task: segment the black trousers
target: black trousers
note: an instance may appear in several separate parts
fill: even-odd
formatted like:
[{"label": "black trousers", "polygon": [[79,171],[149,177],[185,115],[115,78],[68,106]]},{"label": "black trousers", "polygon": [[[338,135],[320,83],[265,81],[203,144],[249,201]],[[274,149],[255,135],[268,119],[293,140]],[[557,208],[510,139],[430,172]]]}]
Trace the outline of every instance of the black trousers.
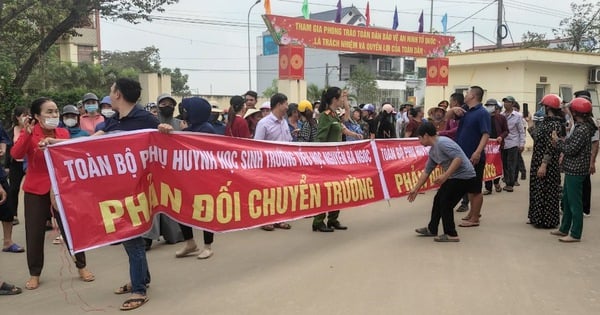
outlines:
[{"label": "black trousers", "polygon": [[15,161],[14,160],[10,162],[8,179],[10,184],[10,188],[7,192],[8,196],[7,203],[8,207],[14,212],[14,216],[17,216],[18,203],[19,199],[19,194],[22,180],[25,175],[23,168],[23,162]]},{"label": "black trousers", "polygon": [[437,235],[440,218],[442,222],[444,233],[450,236],[458,236],[455,226],[454,219],[454,212],[453,210],[456,205],[467,192],[468,185],[470,180],[458,179],[449,179],[442,184],[435,195],[431,212],[431,218],[428,227],[429,231]]},{"label": "black trousers", "polygon": [[[184,240],[188,240],[193,239],[193,229],[190,227],[186,225],[180,224],[180,226],[184,239]],[[213,243],[214,239],[214,233],[207,231],[203,231],[203,235],[204,243],[205,245],[209,245]]]},{"label": "black trousers", "polygon": [[588,214],[590,214],[591,206],[591,180],[590,175],[587,175],[583,182],[582,202],[583,208],[583,213]]},{"label": "black trousers", "polygon": [[[26,243],[27,251],[27,260],[29,271],[31,276],[40,276],[44,265],[44,249],[46,220],[51,214],[55,217],[62,235],[65,235],[61,219],[58,213],[52,207],[49,193],[42,195],[27,193],[24,194]],[[75,264],[78,269],[85,268],[86,264],[85,252],[75,253]],[[69,248],[66,236],[63,243]]]}]

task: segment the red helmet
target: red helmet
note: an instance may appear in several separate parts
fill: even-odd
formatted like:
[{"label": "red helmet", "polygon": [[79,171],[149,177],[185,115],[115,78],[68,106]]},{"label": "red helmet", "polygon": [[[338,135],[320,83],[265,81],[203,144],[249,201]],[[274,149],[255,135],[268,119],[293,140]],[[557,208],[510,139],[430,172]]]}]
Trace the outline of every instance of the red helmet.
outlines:
[{"label": "red helmet", "polygon": [[541,100],[539,104],[545,106],[547,106],[551,108],[559,109],[561,105],[562,101],[562,100],[558,95],[554,94],[546,94]]},{"label": "red helmet", "polygon": [[593,112],[592,111],[592,105],[590,101],[584,98],[579,97],[574,99],[573,99],[570,104],[570,108],[572,112],[573,111],[584,114]]}]

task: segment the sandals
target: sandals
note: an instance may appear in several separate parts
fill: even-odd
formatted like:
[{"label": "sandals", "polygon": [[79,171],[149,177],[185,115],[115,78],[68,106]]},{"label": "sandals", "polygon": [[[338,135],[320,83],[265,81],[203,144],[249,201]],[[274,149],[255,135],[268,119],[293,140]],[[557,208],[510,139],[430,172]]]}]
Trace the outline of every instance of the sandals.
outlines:
[{"label": "sandals", "polygon": [[450,236],[446,234],[441,234],[443,235],[437,236],[434,239],[435,242],[458,242],[461,240],[457,237],[459,236]]},{"label": "sandals", "polygon": [[85,268],[83,268],[78,270],[80,279],[85,282],[91,282],[95,280],[95,275]]},{"label": "sandals", "polygon": [[[471,218],[471,216],[469,215],[466,216],[461,219],[461,220],[465,221],[469,221]],[[481,217],[481,214],[479,214],[479,217]]]},{"label": "sandals", "polygon": [[480,225],[479,222],[464,221],[457,225],[460,227],[476,227]]},{"label": "sandals", "polygon": [[550,234],[552,235],[564,237],[568,235],[567,233],[564,233],[559,230],[554,230],[556,231],[551,231]]},{"label": "sandals", "polygon": [[428,236],[426,237],[432,236],[436,236],[438,235],[433,233],[426,227],[421,228],[415,229],[415,232],[419,234],[421,235],[419,236]]},{"label": "sandals", "polygon": [[269,225],[265,225],[260,227],[262,230],[269,231],[274,231],[275,228],[274,225],[270,224]]},{"label": "sandals", "polygon": [[125,300],[122,305],[121,304],[120,310],[124,311],[136,309],[140,307],[144,304],[149,300],[147,296],[142,296],[144,297],[131,297]]},{"label": "sandals", "polygon": [[15,286],[14,285],[3,282],[1,286],[0,284],[0,296],[3,295],[16,295],[22,293],[22,289]]},{"label": "sandals", "polygon": [[2,249],[2,252],[16,253],[20,253],[25,252],[25,249],[17,244],[15,243],[14,243],[9,246]]},{"label": "sandals", "polygon": [[[130,283],[127,283],[113,291],[114,293],[118,295],[130,293],[132,292],[132,287]],[[146,288],[149,288],[149,284],[146,284]]]},{"label": "sandals", "polygon": [[275,229],[276,228],[288,230],[291,229],[291,225],[285,222],[279,222],[281,223],[277,223],[273,225]]}]

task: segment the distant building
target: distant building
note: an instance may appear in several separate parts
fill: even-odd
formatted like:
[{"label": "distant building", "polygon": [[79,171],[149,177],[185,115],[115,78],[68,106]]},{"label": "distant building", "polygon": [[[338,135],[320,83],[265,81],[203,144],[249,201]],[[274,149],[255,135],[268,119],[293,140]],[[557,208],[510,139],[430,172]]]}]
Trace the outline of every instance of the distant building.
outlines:
[{"label": "distant building", "polygon": [[[398,105],[404,102],[410,97],[415,95],[415,90],[419,87],[418,73],[415,63],[415,58],[409,57],[397,57],[363,54],[348,52],[305,48],[305,79],[308,84],[316,84],[320,89],[327,85],[345,87],[350,75],[359,64],[365,65],[376,77],[380,92],[378,98],[371,101],[378,104],[384,101],[388,101]],[[278,47],[274,42],[270,34],[265,32],[258,43],[257,70],[257,92],[260,94],[273,84],[273,80],[278,79]],[[366,26],[366,18],[355,6],[342,8],[341,23],[344,24],[358,26]],[[331,10],[312,14],[309,19],[330,22],[334,22],[337,10]],[[289,100],[295,102],[299,100]]]},{"label": "distant building", "polygon": [[98,57],[94,58],[94,54],[101,51],[100,26],[100,21],[99,12],[97,11],[81,22],[75,30],[75,31],[82,36],[65,36],[56,42],[59,47],[59,56],[61,61],[76,64],[86,62],[99,62]]}]

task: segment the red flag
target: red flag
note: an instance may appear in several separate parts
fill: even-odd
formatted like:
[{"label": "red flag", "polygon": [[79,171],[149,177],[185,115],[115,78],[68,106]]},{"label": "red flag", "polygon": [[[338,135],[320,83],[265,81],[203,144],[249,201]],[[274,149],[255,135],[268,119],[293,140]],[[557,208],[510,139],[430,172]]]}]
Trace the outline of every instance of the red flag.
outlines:
[{"label": "red flag", "polygon": [[370,11],[369,2],[367,2],[366,11],[366,26],[369,27],[370,25]]}]

